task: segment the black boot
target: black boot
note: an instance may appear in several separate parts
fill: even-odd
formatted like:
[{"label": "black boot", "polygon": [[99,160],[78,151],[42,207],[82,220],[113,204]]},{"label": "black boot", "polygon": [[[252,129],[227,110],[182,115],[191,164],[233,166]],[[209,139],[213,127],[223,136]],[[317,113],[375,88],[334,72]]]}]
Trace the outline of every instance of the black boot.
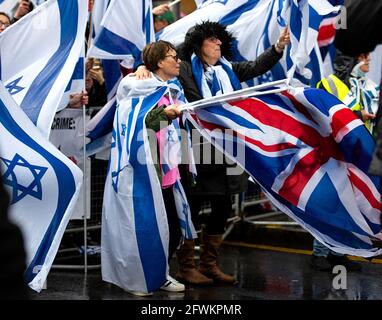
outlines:
[{"label": "black boot", "polygon": [[320,271],[330,271],[332,270],[332,266],[330,262],[328,261],[327,257],[321,256],[312,255],[310,263],[312,268],[315,270]]}]

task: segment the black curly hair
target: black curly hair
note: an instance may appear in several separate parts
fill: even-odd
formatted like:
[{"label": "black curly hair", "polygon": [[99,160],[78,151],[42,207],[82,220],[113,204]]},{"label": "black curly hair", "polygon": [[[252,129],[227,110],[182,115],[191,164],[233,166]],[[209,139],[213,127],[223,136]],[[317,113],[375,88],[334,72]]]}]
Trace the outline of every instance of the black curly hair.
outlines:
[{"label": "black curly hair", "polygon": [[226,59],[231,60],[233,55],[232,46],[233,42],[235,39],[231,33],[227,31],[225,26],[217,22],[205,21],[192,27],[188,30],[186,34],[184,43],[178,47],[178,51],[181,59],[186,61],[190,61],[193,53],[195,53],[201,59],[201,48],[204,40],[212,37],[216,37],[222,42],[221,49],[222,54]]}]

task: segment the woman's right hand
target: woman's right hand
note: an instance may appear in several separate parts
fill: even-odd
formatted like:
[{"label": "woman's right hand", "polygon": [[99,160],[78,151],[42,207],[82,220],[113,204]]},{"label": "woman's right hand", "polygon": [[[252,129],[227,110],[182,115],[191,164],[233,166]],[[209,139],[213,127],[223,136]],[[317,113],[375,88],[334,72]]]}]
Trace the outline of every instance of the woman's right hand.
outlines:
[{"label": "woman's right hand", "polygon": [[174,105],[170,105],[165,108],[164,109],[165,115],[166,113],[167,118],[173,120],[180,116],[181,112],[180,105],[178,104],[172,104]]},{"label": "woman's right hand", "polygon": [[151,78],[151,74],[149,70],[143,65],[142,65],[137,68],[136,72],[128,74],[130,75],[128,76],[135,76],[137,80],[144,80],[150,78]]}]

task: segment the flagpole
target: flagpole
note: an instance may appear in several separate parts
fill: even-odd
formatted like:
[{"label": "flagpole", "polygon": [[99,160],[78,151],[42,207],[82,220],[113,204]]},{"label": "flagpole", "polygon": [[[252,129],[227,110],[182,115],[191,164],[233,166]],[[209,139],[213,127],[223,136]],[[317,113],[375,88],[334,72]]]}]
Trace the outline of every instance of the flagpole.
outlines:
[{"label": "flagpole", "polygon": [[[243,99],[252,96],[258,96],[267,94],[280,92],[284,91],[290,87],[286,84],[287,79],[282,79],[284,80],[280,80],[240,90],[230,93],[219,96],[212,97],[201,100],[192,103],[181,105],[181,111],[189,110],[193,110],[197,108],[206,107],[220,103],[226,102],[230,102]],[[285,85],[281,88],[278,88],[261,92],[257,92],[258,90],[263,89],[274,86],[278,86],[280,85]]]},{"label": "flagpole", "polygon": [[170,8],[175,5],[181,2],[181,0],[176,0],[174,1],[169,3],[168,5]]}]

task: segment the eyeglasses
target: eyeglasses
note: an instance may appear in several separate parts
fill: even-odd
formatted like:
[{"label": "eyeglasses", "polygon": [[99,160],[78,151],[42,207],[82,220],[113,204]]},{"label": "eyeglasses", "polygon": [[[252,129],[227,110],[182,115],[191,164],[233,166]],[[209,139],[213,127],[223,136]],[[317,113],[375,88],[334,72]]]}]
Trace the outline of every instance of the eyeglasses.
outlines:
[{"label": "eyeglasses", "polygon": [[175,55],[167,55],[164,57],[169,57],[173,58],[176,63],[179,59],[179,56],[177,55],[173,56]]},{"label": "eyeglasses", "polygon": [[10,23],[6,22],[1,22],[0,20],[0,28],[6,28],[10,26]]}]

